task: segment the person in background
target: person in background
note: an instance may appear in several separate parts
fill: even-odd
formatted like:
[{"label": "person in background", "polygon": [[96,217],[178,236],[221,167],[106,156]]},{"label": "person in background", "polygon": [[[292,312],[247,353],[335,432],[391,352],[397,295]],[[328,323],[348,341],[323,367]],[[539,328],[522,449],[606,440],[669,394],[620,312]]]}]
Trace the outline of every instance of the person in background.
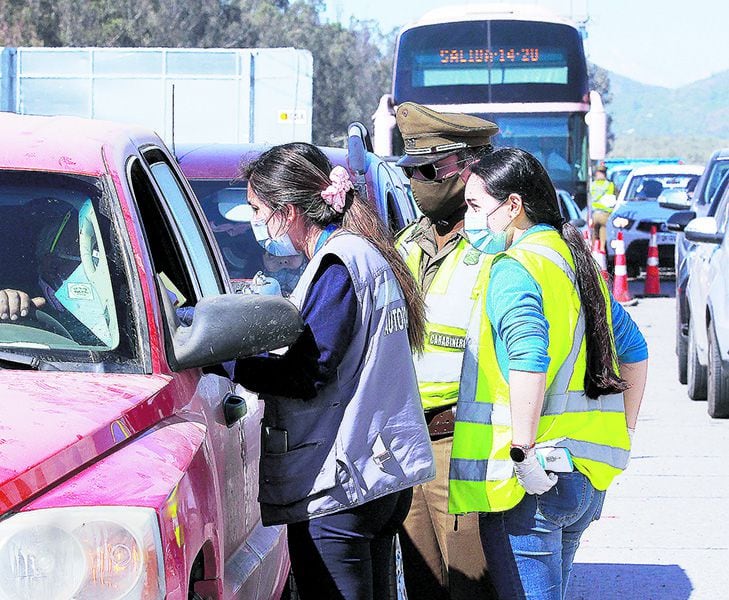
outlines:
[{"label": "person in background", "polygon": [[483,271],[484,256],[469,245],[463,234],[465,174],[469,165],[479,157],[491,151],[491,138],[499,131],[495,124],[470,115],[441,113],[407,101],[398,108],[396,120],[404,139],[407,154],[398,163],[409,177],[414,198],[425,216],[399,233],[397,245],[424,294],[428,313],[424,353],[414,356],[422,403],[436,460],[436,480],[415,487],[412,506],[400,535],[405,583],[409,598],[470,600],[493,597],[486,564],[481,547],[476,515],[459,518],[457,529],[454,517],[448,514],[448,472],[453,433],[454,411],[458,397],[466,327],[474,302],[473,292]]},{"label": "person in background", "polygon": [[483,547],[500,599],[564,599],[574,556],[583,532],[592,521],[598,519],[608,485],[627,465],[647,372],[647,351],[644,338],[625,310],[612,298],[579,232],[561,217],[554,188],[543,166],[526,151],[507,148],[488,155],[472,166],[466,189],[465,231],[471,243],[487,255],[490,266],[469,331],[455,429],[450,476],[450,511],[456,514],[478,512]]},{"label": "person in background", "polygon": [[263,274],[268,277],[276,279],[280,285],[282,295],[286,297],[290,296],[304,271],[306,266],[306,260],[303,254],[299,254],[294,256],[275,256],[265,251],[263,253]]},{"label": "person in background", "polygon": [[592,210],[591,215],[593,230],[593,239],[599,239],[601,250],[605,251],[607,236],[607,225],[609,216],[615,205],[616,195],[616,191],[614,183],[606,178],[607,169],[605,165],[601,164],[595,169],[593,181],[590,186],[591,208]]},{"label": "person in background", "polygon": [[264,525],[288,523],[288,544],[298,591],[302,599],[336,599],[377,600],[388,598],[394,559],[394,536],[410,506],[413,487],[434,477],[433,457],[420,403],[411,352],[423,346],[424,308],[417,286],[374,209],[357,196],[345,168],[333,166],[316,146],[294,142],[269,149],[247,167],[248,201],[253,211],[252,225],[260,245],[278,257],[304,253],[309,262],[290,299],[300,310],[306,327],[303,335],[284,354],[254,357],[237,361],[234,380],[261,394],[265,403],[259,498]]}]

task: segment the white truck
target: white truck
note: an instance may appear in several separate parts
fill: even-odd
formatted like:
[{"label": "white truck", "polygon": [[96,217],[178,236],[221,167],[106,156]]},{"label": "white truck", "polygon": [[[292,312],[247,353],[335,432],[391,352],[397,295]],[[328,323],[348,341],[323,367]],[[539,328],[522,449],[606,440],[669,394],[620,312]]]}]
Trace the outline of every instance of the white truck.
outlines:
[{"label": "white truck", "polygon": [[275,144],[291,141],[310,141],[312,129],[313,61],[310,51],[291,48],[259,49],[143,48],[76,48],[6,47],[0,51],[0,110],[22,114],[47,115],[65,115],[119,121],[140,125],[155,131],[169,144],[202,142]]}]

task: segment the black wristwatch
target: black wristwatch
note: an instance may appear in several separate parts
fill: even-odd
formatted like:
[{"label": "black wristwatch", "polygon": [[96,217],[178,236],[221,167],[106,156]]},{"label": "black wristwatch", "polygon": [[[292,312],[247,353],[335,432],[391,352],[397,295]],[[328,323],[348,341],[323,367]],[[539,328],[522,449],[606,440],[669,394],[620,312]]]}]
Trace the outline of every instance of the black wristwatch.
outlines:
[{"label": "black wristwatch", "polygon": [[527,445],[520,445],[512,444],[510,448],[510,456],[513,462],[520,463],[524,461],[527,455],[528,451],[534,448],[535,444]]}]

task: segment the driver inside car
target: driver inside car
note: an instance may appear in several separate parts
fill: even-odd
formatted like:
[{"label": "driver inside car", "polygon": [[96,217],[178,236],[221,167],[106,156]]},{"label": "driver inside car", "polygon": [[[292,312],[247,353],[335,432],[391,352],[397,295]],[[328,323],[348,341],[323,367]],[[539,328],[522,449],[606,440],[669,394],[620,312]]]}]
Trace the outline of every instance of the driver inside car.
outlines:
[{"label": "driver inside car", "polygon": [[[0,289],[0,321],[16,321],[22,318],[36,318],[36,311],[40,310],[51,317],[52,325],[48,327],[48,319],[41,320],[50,331],[70,338],[79,344],[97,346],[101,344],[110,345],[109,324],[104,318],[97,287],[87,278],[81,254],[80,233],[80,211],[69,203],[52,197],[31,199],[23,208],[27,215],[25,222],[35,240],[33,253],[26,257],[26,283],[22,287],[10,286]],[[87,201],[82,207],[81,212],[86,215],[92,211],[91,202]],[[93,251],[91,260],[99,262],[98,248]]]}]

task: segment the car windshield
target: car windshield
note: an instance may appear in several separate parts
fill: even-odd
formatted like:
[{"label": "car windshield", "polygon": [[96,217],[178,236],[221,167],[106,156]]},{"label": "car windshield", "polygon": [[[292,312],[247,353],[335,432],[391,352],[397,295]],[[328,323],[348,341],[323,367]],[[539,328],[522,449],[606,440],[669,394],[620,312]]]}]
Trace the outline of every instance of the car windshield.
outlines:
[{"label": "car windshield", "polygon": [[632,201],[656,201],[663,192],[670,189],[686,190],[689,186],[693,186],[700,175],[692,174],[669,174],[655,174],[637,175],[631,178],[629,182],[629,187],[625,196],[625,200]]},{"label": "car windshield", "polygon": [[35,171],[0,170],[0,254],[3,258],[0,274],[0,289],[9,297],[24,293],[34,300],[29,315],[0,320],[0,351],[34,356],[45,363],[53,363],[62,370],[79,370],[139,372],[139,349],[131,298],[120,245],[111,223],[108,205],[110,196],[103,181],[95,178]]},{"label": "car windshield", "polygon": [[256,241],[250,223],[252,211],[247,201],[247,187],[245,182],[221,180],[191,180],[192,187],[201,204],[221,251],[234,287],[238,291],[244,289],[259,272],[277,281],[284,296],[290,295],[299,279],[306,265],[306,260],[303,254],[291,257],[280,257],[267,253]]}]

